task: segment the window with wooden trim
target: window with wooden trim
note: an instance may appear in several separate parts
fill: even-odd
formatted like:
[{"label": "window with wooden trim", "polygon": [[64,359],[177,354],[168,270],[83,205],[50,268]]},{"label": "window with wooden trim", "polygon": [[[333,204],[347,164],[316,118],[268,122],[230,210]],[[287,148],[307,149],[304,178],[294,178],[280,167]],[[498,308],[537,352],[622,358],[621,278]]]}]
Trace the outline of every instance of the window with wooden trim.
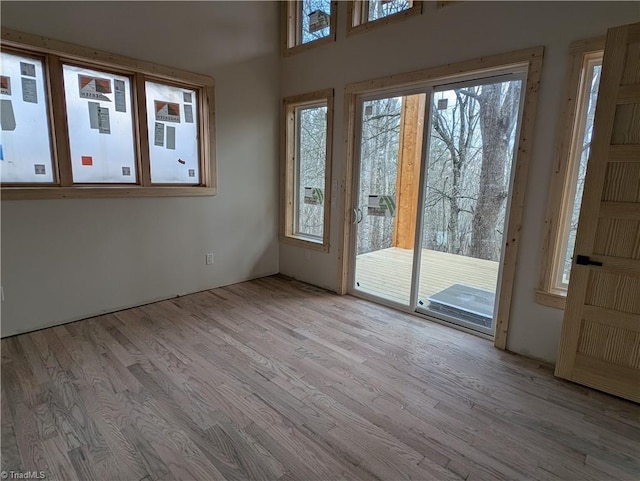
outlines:
[{"label": "window with wooden trim", "polygon": [[348,34],[360,31],[364,31],[377,26],[386,25],[396,21],[405,19],[414,15],[418,15],[422,13],[422,1],[416,0],[354,0],[349,2],[348,23]]},{"label": "window with wooden trim", "polygon": [[587,163],[589,158],[594,116],[602,65],[604,38],[574,43],[571,48],[567,90],[567,108],[563,115],[563,125],[558,143],[558,150],[547,211],[547,229],[543,252],[543,260],[536,298],[539,303],[563,309],[569,281]]},{"label": "window with wooden trim", "polygon": [[284,157],[282,165],[282,221],[281,236],[284,241],[300,246],[328,252],[329,245],[332,131],[333,117],[333,89],[283,99],[285,140]]},{"label": "window with wooden trim", "polygon": [[213,83],[212,78],[31,35],[3,29],[0,74],[0,179],[2,183],[2,199],[188,195],[215,195]]},{"label": "window with wooden trim", "polygon": [[48,119],[50,114],[48,91],[44,75],[45,69],[44,58],[36,55],[1,51],[0,84],[0,179],[5,183],[51,184],[55,182],[53,157],[50,128]]},{"label": "window with wooden trim", "polygon": [[334,41],[335,33],[337,2],[329,0],[289,0],[283,4],[285,12],[285,28],[286,35],[285,42],[285,53],[288,54],[314,46]]}]

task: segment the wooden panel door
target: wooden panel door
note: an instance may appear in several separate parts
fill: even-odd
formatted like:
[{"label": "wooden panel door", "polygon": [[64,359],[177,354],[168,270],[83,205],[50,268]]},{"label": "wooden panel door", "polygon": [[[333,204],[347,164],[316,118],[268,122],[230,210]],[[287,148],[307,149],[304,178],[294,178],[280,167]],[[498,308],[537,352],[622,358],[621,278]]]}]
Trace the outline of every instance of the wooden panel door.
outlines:
[{"label": "wooden panel door", "polygon": [[596,110],[591,155],[588,165],[575,250],[576,254],[570,280],[556,372],[557,376],[629,399],[640,402],[640,23],[609,29],[606,42],[600,87]]}]

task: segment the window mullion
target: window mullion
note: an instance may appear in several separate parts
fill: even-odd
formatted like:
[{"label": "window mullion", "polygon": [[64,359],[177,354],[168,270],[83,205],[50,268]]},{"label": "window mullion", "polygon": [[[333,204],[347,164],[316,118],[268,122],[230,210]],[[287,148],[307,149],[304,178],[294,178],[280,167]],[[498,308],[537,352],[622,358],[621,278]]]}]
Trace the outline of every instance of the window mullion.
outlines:
[{"label": "window mullion", "polygon": [[62,68],[60,57],[55,55],[47,55],[50,91],[51,113],[53,120],[53,136],[55,148],[54,152],[57,168],[58,180],[61,186],[68,187],[73,184],[71,161],[66,114]]},{"label": "window mullion", "polygon": [[295,41],[294,46],[302,44],[303,38],[303,23],[302,19],[303,11],[303,1],[294,1],[295,7],[295,14],[294,18],[295,32]]},{"label": "window mullion", "polygon": [[362,24],[367,22],[369,18],[370,1],[368,0],[362,0],[358,3],[360,3],[359,7],[357,10],[359,13],[360,17],[357,21],[356,25]]},{"label": "window mullion", "polygon": [[136,136],[138,172],[141,186],[151,186],[150,161],[149,136],[145,87],[145,76],[139,73],[134,75],[133,101],[135,105],[135,109],[137,122]]},{"label": "window mullion", "polygon": [[297,142],[296,140],[297,134],[295,108],[292,104],[287,106],[286,147],[286,166],[285,177],[286,181],[285,204],[285,236],[292,236],[294,233],[294,226],[295,206],[294,206],[296,161],[297,157]]},{"label": "window mullion", "polygon": [[216,179],[215,146],[211,142],[211,137],[206,133],[211,132],[213,137],[215,126],[215,95],[213,86],[207,86],[198,91],[198,100],[199,104],[198,115],[200,116],[199,127],[200,143],[199,141],[200,157],[200,184],[207,187],[216,187]]}]

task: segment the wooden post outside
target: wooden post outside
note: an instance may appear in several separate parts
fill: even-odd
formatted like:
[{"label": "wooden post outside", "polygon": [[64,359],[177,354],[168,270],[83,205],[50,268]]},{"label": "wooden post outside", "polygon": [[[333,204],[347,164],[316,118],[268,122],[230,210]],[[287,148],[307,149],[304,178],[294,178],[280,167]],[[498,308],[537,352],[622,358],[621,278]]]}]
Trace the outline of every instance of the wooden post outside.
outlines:
[{"label": "wooden post outside", "polygon": [[414,246],[419,186],[422,147],[424,125],[424,117],[426,94],[418,94],[404,97],[402,103],[396,196],[396,215],[394,225],[393,246],[411,250]]}]

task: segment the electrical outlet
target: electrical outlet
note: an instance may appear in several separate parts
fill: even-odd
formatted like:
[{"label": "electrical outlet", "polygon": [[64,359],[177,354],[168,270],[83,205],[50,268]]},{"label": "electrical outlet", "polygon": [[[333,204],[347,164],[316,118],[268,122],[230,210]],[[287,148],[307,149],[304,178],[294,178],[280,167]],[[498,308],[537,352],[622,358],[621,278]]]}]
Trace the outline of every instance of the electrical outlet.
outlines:
[{"label": "electrical outlet", "polygon": [[213,265],[214,261],[214,254],[212,253],[208,253],[210,254],[206,254],[205,263],[207,265]]},{"label": "electrical outlet", "polygon": [[304,256],[305,260],[309,261],[311,259],[311,255],[310,251],[306,250],[305,249]]}]

